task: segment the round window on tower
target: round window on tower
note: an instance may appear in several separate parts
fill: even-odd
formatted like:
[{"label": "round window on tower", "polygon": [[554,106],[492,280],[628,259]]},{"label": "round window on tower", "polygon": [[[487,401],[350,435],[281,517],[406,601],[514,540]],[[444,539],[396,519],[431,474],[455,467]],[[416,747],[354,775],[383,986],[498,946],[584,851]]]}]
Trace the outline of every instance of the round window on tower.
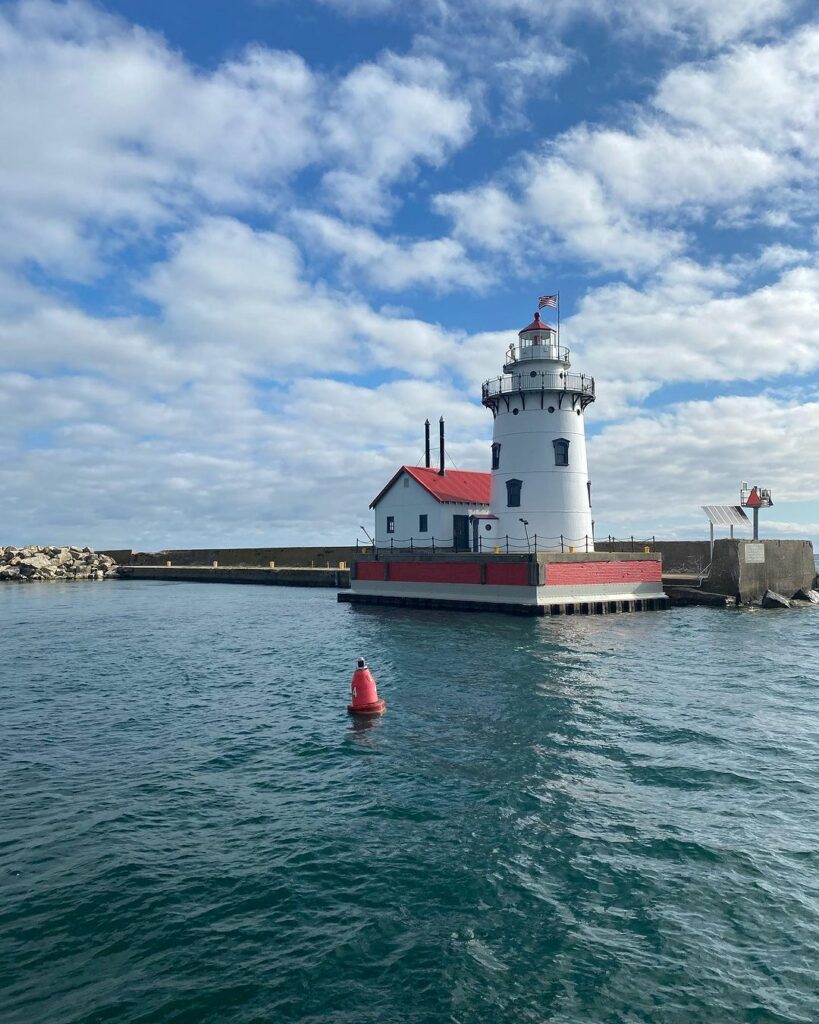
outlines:
[{"label": "round window on tower", "polygon": [[548,408],[548,412],[550,413],[554,413],[555,411],[555,407],[553,406],[549,406]]},{"label": "round window on tower", "polygon": [[514,415],[518,415],[520,410],[517,408],[513,408],[512,412],[513,414]]},{"label": "round window on tower", "polygon": [[581,410],[577,408],[576,413],[579,417],[581,414]]},{"label": "round window on tower", "polygon": [[491,531],[492,527],[491,524],[487,523],[485,526],[485,530],[488,532]]},{"label": "round window on tower", "polygon": [[535,378],[537,375],[537,371],[533,370],[531,371],[530,372],[530,376],[531,378]]}]

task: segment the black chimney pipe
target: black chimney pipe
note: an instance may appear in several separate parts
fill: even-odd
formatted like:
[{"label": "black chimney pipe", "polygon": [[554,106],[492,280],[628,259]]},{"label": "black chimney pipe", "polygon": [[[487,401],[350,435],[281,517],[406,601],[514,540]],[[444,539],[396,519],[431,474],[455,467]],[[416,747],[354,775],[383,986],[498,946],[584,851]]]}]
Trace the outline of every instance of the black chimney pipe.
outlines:
[{"label": "black chimney pipe", "polygon": [[441,415],[439,423],[439,466],[438,475],[443,476],[445,475],[445,451],[444,428],[444,419]]},{"label": "black chimney pipe", "polygon": [[430,433],[430,423],[429,419],[425,419],[425,464],[426,468],[430,468],[431,464]]}]

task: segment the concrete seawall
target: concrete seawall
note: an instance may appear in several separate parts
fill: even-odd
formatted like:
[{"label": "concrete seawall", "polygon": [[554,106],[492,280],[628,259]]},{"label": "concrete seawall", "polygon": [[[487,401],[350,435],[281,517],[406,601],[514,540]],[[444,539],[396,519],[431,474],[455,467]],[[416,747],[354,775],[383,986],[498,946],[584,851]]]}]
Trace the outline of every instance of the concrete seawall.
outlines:
[{"label": "concrete seawall", "polygon": [[278,569],[230,566],[221,567],[195,566],[125,565],[120,568],[120,575],[127,579],[234,584],[254,584],[280,586],[349,588],[350,576],[348,569],[315,569],[294,567]]},{"label": "concrete seawall", "polygon": [[[746,604],[758,602],[769,588],[790,598],[796,591],[813,589],[816,576],[813,548],[808,540],[766,540],[758,542],[725,538],[715,542],[713,561],[709,571],[710,551],[708,541],[635,541],[600,542],[590,561],[610,557],[610,553],[628,553],[631,557],[645,556],[644,547],[662,556],[663,583],[674,604]],[[101,552],[115,559],[124,578],[289,586],[329,587],[342,590],[351,586],[348,565],[364,556],[364,548],[316,546],[310,547],[171,549],[147,554],[124,549]],[[390,555],[382,551],[385,562]],[[454,557],[470,557],[466,553]]]},{"label": "concrete seawall", "polygon": [[703,589],[735,596],[739,604],[747,604],[759,601],[765,592],[770,589],[790,598],[798,591],[812,589],[816,578],[816,569],[812,544],[808,541],[767,539],[759,542],[724,538],[715,543],[713,560],[708,578],[703,583]]},{"label": "concrete seawall", "polygon": [[210,566],[215,561],[221,566],[268,567],[271,561],[280,566],[290,568],[324,568],[337,569],[340,562],[348,564],[357,553],[355,546],[315,546],[311,547],[275,547],[188,549],[171,549],[154,552],[138,552],[127,549],[117,549],[101,552],[110,556],[120,565],[165,566],[168,561],[174,566]]},{"label": "concrete seawall", "polygon": [[645,547],[662,555],[664,574],[697,574],[707,569],[710,559],[710,547],[708,541],[687,541],[641,540],[636,538],[632,541],[595,541],[595,550],[603,552],[641,552]]}]

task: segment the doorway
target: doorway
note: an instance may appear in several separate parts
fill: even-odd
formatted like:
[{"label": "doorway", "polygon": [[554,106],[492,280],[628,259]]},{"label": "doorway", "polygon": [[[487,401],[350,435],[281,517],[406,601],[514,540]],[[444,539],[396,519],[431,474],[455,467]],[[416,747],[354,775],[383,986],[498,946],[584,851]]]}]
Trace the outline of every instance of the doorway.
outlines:
[{"label": "doorway", "polygon": [[469,526],[469,516],[465,515],[453,515],[453,546],[456,551],[463,550],[469,551],[470,547]]}]

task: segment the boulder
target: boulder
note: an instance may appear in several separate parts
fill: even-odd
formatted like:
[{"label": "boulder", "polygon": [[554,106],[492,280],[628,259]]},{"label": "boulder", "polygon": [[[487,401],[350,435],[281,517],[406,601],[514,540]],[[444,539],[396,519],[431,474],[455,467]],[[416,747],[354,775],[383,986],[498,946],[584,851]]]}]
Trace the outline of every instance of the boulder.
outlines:
[{"label": "boulder", "polygon": [[30,567],[36,570],[49,568],[51,564],[51,560],[47,554],[40,553],[28,556],[21,559],[20,564],[21,568],[24,566]]},{"label": "boulder", "polygon": [[799,589],[793,596],[793,600],[796,600],[808,602],[815,604],[819,603],[819,592],[812,589]]},{"label": "boulder", "polygon": [[19,549],[12,546],[0,547],[0,580],[15,580],[19,582],[28,582],[52,580],[76,580],[87,579],[100,580],[118,577],[119,573],[114,559],[106,555],[97,555],[90,547],[48,546],[29,545]]},{"label": "boulder", "polygon": [[768,589],[764,594],[761,601],[761,606],[766,609],[777,608],[789,608],[791,605],[790,600],[778,593]]}]

